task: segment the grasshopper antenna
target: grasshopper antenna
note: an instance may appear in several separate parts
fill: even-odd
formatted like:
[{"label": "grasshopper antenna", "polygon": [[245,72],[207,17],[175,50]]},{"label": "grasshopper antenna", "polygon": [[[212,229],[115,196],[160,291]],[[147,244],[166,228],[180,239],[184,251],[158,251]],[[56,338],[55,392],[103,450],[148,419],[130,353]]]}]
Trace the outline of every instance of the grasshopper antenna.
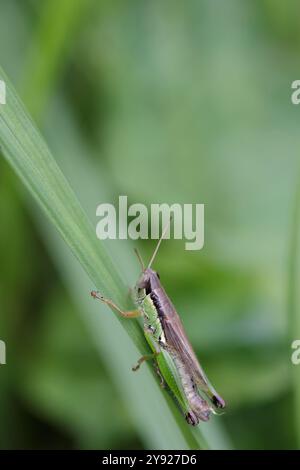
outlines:
[{"label": "grasshopper antenna", "polygon": [[152,256],[149,263],[147,268],[149,269],[151,266],[155,258],[161,243],[166,234],[166,233],[169,228],[172,218],[172,216],[171,216],[168,223],[167,224],[163,231],[161,236],[159,240]]},{"label": "grasshopper antenna", "polygon": [[138,248],[134,248],[134,250],[135,254],[136,254],[141,266],[143,272],[145,270],[145,266],[142,258],[138,250],[136,249]]}]

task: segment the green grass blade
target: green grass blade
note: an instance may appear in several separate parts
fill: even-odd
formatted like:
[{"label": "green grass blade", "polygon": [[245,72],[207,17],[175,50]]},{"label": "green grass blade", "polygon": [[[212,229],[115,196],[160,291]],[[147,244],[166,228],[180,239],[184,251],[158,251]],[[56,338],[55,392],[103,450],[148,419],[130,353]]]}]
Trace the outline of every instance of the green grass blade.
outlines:
[{"label": "green grass blade", "polygon": [[[52,224],[56,228],[96,287],[107,296],[112,298],[125,309],[128,305],[128,300],[127,290],[118,273],[102,244],[96,238],[95,231],[78,201],[68,182],[57,165],[43,139],[32,122],[3,71],[0,68],[0,78],[6,82],[7,88],[7,104],[0,106],[0,140],[2,152],[16,172],[43,210]],[[179,421],[179,415],[171,400],[167,399],[169,407],[159,391],[152,374],[148,371],[147,385],[153,392],[153,409],[150,405],[149,421],[152,418],[152,429],[155,434],[155,428],[161,428],[160,421],[163,413],[164,423],[162,427],[164,434],[160,434],[162,448],[185,448],[198,446],[192,432],[183,420]],[[118,317],[119,321],[125,329],[141,353],[148,351],[141,328],[136,321],[127,321]],[[139,394],[141,399],[143,393],[141,388]]]}]

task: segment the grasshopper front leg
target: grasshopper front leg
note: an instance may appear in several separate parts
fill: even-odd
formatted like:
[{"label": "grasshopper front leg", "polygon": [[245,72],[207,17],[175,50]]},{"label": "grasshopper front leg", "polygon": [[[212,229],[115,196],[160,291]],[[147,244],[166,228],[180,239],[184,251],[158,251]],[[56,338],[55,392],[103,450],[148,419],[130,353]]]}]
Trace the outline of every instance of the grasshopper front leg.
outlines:
[{"label": "grasshopper front leg", "polygon": [[[95,299],[97,299],[108,305],[124,318],[135,318],[141,316],[140,312],[137,310],[124,311],[119,307],[112,301],[108,299],[103,296],[97,291],[91,291],[91,296]],[[132,371],[137,371],[142,363],[148,360],[154,359],[160,352],[160,349],[157,349],[153,354],[145,355],[140,358],[137,363],[136,366],[132,367]]]},{"label": "grasshopper front leg", "polygon": [[108,299],[103,296],[97,291],[91,291],[91,295],[94,299],[98,299],[112,308],[119,314],[123,317],[126,318],[135,318],[140,316],[141,315],[139,311],[137,310],[124,311],[119,307],[112,301]]}]

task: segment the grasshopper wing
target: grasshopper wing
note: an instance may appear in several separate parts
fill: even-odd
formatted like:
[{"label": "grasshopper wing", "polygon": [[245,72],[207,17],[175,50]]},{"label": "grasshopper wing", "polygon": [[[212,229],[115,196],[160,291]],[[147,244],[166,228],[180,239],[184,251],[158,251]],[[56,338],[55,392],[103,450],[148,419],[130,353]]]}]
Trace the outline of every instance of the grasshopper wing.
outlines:
[{"label": "grasshopper wing", "polygon": [[185,332],[182,322],[173,305],[163,288],[161,286],[151,292],[151,297],[157,309],[163,328],[165,336],[167,341],[168,349],[175,351],[181,358],[189,374],[193,379],[196,386],[205,394],[212,404],[214,408],[225,408],[225,401],[220,397],[210,383],[201,367]]}]

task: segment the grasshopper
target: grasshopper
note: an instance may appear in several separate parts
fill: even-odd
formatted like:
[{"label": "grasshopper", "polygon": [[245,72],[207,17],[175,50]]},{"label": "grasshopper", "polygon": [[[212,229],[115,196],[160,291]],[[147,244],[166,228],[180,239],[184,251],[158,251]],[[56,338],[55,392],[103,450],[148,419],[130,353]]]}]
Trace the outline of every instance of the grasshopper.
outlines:
[{"label": "grasshopper", "polygon": [[217,393],[208,380],[199,363],[185,332],[179,316],[161,284],[159,274],[151,268],[162,240],[166,233],[168,225],[161,235],[150,261],[146,268],[137,250],[135,250],[141,264],[142,272],[134,290],[133,299],[138,309],[130,311],[123,311],[112,301],[102,296],[96,291],[91,292],[92,297],[99,299],[124,317],[128,318],[143,317],[145,337],[153,353],[142,356],[132,370],[136,372],[144,361],[155,360],[156,369],[161,379],[161,385],[167,385],[174,395],[187,422],[191,425],[196,426],[200,420],[205,421],[209,419],[211,412],[215,413],[220,409],[225,409],[225,402]]}]

